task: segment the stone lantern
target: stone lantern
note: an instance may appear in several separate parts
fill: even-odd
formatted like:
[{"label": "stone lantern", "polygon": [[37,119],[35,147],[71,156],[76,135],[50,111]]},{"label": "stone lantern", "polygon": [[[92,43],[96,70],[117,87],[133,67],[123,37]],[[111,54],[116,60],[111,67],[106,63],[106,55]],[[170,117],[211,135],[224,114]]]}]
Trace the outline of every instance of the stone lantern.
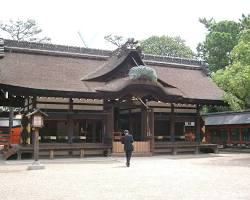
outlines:
[{"label": "stone lantern", "polygon": [[44,117],[48,117],[48,115],[40,110],[38,109],[34,111],[26,115],[26,116],[31,118],[32,122],[32,127],[35,131],[34,144],[34,161],[32,165],[27,168],[30,170],[39,169],[43,169],[45,168],[42,164],[41,166],[39,160],[38,162],[39,154],[39,129],[43,127],[44,123]]}]

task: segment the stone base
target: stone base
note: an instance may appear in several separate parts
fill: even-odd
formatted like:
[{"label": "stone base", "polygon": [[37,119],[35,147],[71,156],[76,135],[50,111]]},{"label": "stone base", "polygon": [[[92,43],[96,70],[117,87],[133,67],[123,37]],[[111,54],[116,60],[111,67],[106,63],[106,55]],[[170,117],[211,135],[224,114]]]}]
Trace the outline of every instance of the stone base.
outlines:
[{"label": "stone base", "polygon": [[31,164],[33,165],[28,166],[28,170],[38,170],[45,169],[45,166],[40,164],[40,162],[39,161],[35,161]]}]

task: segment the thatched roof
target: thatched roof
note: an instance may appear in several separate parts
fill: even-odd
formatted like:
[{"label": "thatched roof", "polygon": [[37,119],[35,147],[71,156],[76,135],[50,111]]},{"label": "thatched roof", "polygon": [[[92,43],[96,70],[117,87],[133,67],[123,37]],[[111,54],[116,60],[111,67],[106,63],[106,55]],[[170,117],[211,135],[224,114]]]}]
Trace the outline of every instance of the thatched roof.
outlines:
[{"label": "thatched roof", "polygon": [[223,92],[211,80],[205,72],[201,62],[197,61],[177,58],[176,59],[164,57],[148,55],[144,55],[143,60],[135,49],[127,50],[121,54],[117,55],[117,51],[113,53],[109,51],[101,50],[62,46],[63,45],[44,45],[35,43],[23,42],[18,42],[10,40],[5,40],[5,51],[3,59],[0,60],[0,86],[11,91],[29,95],[35,94],[42,96],[89,97],[97,97],[101,98],[104,91],[108,91],[119,92],[128,85],[134,84],[123,75],[132,65],[145,63],[156,71],[159,82],[158,87],[162,89],[170,96],[180,96],[184,99],[199,100],[209,103],[220,103],[222,98]]}]

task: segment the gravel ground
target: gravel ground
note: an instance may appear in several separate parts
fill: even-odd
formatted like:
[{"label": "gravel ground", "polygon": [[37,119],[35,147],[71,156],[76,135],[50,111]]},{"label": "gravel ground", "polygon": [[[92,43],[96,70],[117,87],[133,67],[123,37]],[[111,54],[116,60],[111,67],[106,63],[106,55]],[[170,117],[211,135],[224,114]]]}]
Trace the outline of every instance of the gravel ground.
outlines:
[{"label": "gravel ground", "polygon": [[39,160],[47,167],[43,170],[27,170],[27,166],[31,164],[32,160],[18,161],[0,161],[0,176],[1,180],[0,193],[0,199],[7,200],[88,200],[96,199],[107,200],[122,200],[126,199],[133,200],[204,200],[208,199],[213,200],[217,199],[224,200],[237,200],[239,199],[250,200],[250,154],[204,154],[202,155],[155,156],[153,157],[132,157],[130,168],[125,167],[125,161],[123,157],[103,158],[64,159],[46,160]]}]

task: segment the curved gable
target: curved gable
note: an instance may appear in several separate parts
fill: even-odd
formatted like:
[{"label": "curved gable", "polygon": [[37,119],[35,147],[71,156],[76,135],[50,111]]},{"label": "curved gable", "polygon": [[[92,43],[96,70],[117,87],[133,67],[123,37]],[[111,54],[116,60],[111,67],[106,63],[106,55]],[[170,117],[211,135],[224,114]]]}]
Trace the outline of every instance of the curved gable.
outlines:
[{"label": "curved gable", "polygon": [[138,65],[142,65],[143,63],[137,51],[132,49],[120,49],[120,48],[116,50],[108,60],[108,61],[101,66],[96,69],[95,71],[88,74],[81,79],[83,81],[105,81],[113,79],[118,77],[122,77],[126,75],[130,68],[135,66]]},{"label": "curved gable", "polygon": [[158,100],[163,100],[167,98],[182,97],[183,97],[183,95],[181,91],[177,88],[169,87],[165,87],[158,82],[154,82],[147,79],[139,79],[133,80],[128,77],[124,77],[126,78],[118,79],[114,80],[107,83],[102,87],[96,88],[96,91],[109,95],[117,97],[120,96],[132,95],[133,96],[154,96],[158,98]]}]

